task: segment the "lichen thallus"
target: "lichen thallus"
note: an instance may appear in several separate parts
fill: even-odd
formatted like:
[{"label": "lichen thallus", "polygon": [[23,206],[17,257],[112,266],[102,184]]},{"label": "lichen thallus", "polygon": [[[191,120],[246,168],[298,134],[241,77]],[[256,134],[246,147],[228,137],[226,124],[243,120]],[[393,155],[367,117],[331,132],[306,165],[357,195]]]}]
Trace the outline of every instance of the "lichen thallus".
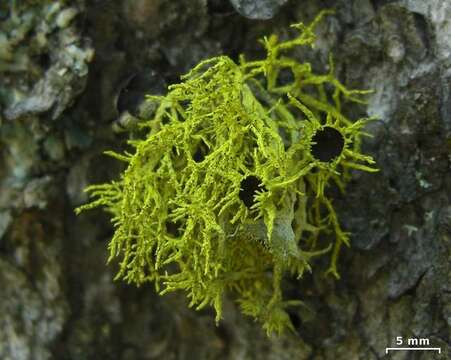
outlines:
[{"label": "lichen thallus", "polygon": [[331,58],[328,73],[319,75],[314,73],[309,63],[298,62],[292,50],[299,46],[311,46],[315,40],[314,28],[328,11],[322,11],[310,25],[297,24],[292,26],[299,34],[292,39],[280,42],[275,34],[262,40],[267,55],[264,59],[248,61],[242,55],[238,64],[224,55],[204,60],[183,76],[180,83],[169,86],[165,96],[148,96],[147,101],[157,104],[152,119],[138,123],[148,136],[128,141],[134,149],[132,153],[106,153],[128,164],[119,179],[105,184],[91,185],[86,189],[92,201],[78,208],[77,212],[101,206],[110,212],[115,232],[109,244],[110,260],[119,259],[118,278],[138,285],[152,281],[160,294],[184,289],[192,307],[199,309],[209,305],[215,308],[217,322],[222,318],[222,298],[227,294],[236,300],[244,313],[260,321],[268,334],[293,327],[285,308],[301,304],[298,299],[283,300],[281,282],[284,274],[291,274],[299,278],[307,271],[312,271],[314,257],[330,257],[329,273],[338,277],[337,258],[342,244],[349,245],[349,235],[341,227],[331,199],[326,190],[333,183],[344,193],[351,169],[375,172],[373,158],[360,152],[362,129],[369,119],[350,120],[341,111],[342,101],[361,103],[367,91],[347,89],[334,75],[334,65]]}]

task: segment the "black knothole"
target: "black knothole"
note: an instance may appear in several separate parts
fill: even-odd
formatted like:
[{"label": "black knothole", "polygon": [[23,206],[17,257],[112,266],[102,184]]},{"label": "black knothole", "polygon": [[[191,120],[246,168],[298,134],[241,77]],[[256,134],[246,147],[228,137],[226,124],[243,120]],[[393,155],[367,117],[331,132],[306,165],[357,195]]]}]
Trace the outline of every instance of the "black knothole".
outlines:
[{"label": "black knothole", "polygon": [[195,162],[198,163],[202,162],[208,154],[209,150],[207,145],[206,145],[204,141],[201,141],[198,145],[192,157]]},{"label": "black knothole", "polygon": [[334,128],[326,126],[322,129],[317,131],[312,138],[313,143],[311,147],[311,153],[314,158],[322,162],[328,162],[338,157],[342,152],[344,147],[345,141],[344,137],[339,131]]},{"label": "black knothole", "polygon": [[37,59],[37,63],[39,64],[42,69],[47,69],[50,67],[51,63],[51,58],[49,54],[47,53],[43,53],[39,55]]},{"label": "black knothole", "polygon": [[218,0],[211,0],[207,1],[207,9],[209,14],[212,15],[232,15],[236,12],[235,11],[233,7],[228,1]]},{"label": "black knothole", "polygon": [[183,100],[179,100],[179,103],[181,107],[185,110],[187,110],[191,105],[191,100],[189,99],[185,99]]},{"label": "black knothole", "polygon": [[295,77],[291,69],[292,68],[282,68],[279,72],[277,76],[276,83],[276,87],[281,87],[286,85],[291,84],[295,81]]},{"label": "black knothole", "polygon": [[251,208],[255,202],[255,196],[259,190],[261,192],[267,190],[259,178],[255,176],[248,176],[242,180],[240,184],[240,188],[239,197],[243,202],[247,208]]},{"label": "black knothole", "polygon": [[288,311],[288,315],[293,326],[296,331],[298,332],[301,327],[302,323],[302,321],[298,313]]},{"label": "black knothole", "polygon": [[166,89],[164,82],[153,70],[146,69],[130,76],[123,82],[119,88],[116,101],[116,106],[118,113],[122,113],[123,111],[127,111],[132,115],[136,117],[139,115],[139,110],[140,106],[145,100],[147,94],[162,94],[162,89]]},{"label": "black knothole", "polygon": [[199,146],[193,156],[193,160],[197,163],[202,162],[205,158],[205,156],[200,147]]},{"label": "black knothole", "polygon": [[8,3],[7,2],[3,2],[5,3],[0,4],[0,20],[7,20],[10,16],[10,7]]},{"label": "black knothole", "polygon": [[126,79],[120,88],[117,98],[116,106],[119,113],[121,113],[124,111],[129,111],[131,115],[136,115],[140,104],[144,99],[143,91],[145,87],[144,85],[145,81],[145,77],[138,73],[133,75]]},{"label": "black knothole", "polygon": [[181,224],[182,223],[178,222],[166,221],[165,226],[166,224],[166,231],[167,233],[172,235],[175,237],[180,237],[181,235],[181,230],[180,232]]}]

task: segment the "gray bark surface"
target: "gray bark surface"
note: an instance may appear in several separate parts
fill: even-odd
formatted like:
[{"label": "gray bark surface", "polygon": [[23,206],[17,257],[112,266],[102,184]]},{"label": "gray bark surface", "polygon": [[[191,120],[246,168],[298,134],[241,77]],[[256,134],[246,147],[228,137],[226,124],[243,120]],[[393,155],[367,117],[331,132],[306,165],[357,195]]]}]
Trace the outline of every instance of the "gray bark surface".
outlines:
[{"label": "gray bark surface", "polygon": [[[0,360],[163,359],[383,359],[451,359],[451,0],[288,0],[243,1],[207,0],[102,0],[44,1],[1,1],[0,6]],[[345,229],[352,233],[352,247],[343,251],[339,264],[341,279],[336,282],[317,270],[300,280],[286,279],[285,293],[304,301],[307,307],[289,313],[298,332],[268,339],[258,324],[241,314],[234,303],[226,299],[224,320],[216,327],[212,310],[197,311],[188,308],[184,293],[159,297],[151,284],[138,288],[114,281],[115,265],[106,265],[107,245],[113,231],[107,215],[98,210],[76,217],[73,209],[87,200],[83,190],[86,185],[114,179],[122,169],[119,163],[101,154],[106,149],[122,150],[128,134],[120,131],[130,120],[123,111],[134,112],[144,92],[163,93],[166,85],[174,82],[200,60],[219,54],[257,56],[262,53],[256,40],[273,32],[287,38],[291,23],[311,20],[321,9],[334,7],[337,13],[318,26],[318,43],[313,51],[301,50],[298,55],[324,71],[330,51],[334,55],[338,77],[350,88],[374,89],[367,107],[349,109],[353,117],[369,115],[379,117],[365,129],[374,136],[365,140],[364,150],[376,158],[379,174],[355,173],[345,196],[337,195],[334,203]],[[429,339],[431,347],[440,347],[442,352],[395,352],[386,357],[385,348],[396,344],[396,337]],[[150,74],[144,82],[132,87],[130,78],[137,74]]]}]

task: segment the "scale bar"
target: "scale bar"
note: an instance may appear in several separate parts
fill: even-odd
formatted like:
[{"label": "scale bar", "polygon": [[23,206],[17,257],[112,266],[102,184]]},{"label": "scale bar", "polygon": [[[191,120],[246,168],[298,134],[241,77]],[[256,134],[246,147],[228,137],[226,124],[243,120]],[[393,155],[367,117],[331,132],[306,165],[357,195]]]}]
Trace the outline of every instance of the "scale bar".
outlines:
[{"label": "scale bar", "polygon": [[402,348],[398,347],[394,347],[392,348],[386,348],[385,352],[387,355],[389,351],[403,350],[404,351],[438,351],[439,354],[441,354],[441,348],[423,348],[417,347],[413,348],[405,347]]}]

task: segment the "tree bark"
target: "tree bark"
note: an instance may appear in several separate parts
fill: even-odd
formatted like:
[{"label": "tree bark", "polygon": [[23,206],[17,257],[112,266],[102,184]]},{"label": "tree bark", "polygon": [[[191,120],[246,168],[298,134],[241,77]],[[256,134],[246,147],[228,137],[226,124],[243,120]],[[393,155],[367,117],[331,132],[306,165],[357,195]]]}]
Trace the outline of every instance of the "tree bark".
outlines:
[{"label": "tree bark", "polygon": [[[119,1],[95,0],[52,1],[3,1],[0,5],[0,360],[74,359],[380,359],[386,357],[386,348],[424,344],[442,351],[392,351],[388,359],[451,359],[451,4],[450,0],[289,0],[231,0],[129,0]],[[337,13],[319,24],[317,47],[299,50],[299,58],[326,72],[329,53],[333,53],[338,78],[351,88],[374,89],[366,106],[349,108],[350,117],[371,116],[379,118],[366,127],[365,152],[376,158],[379,174],[354,173],[345,195],[337,195],[333,201],[345,229],[352,233],[352,247],[343,251],[339,263],[340,281],[325,277],[319,262],[302,280],[286,279],[284,291],[308,305],[289,314],[297,331],[268,339],[258,324],[245,317],[231,300],[226,300],[223,320],[216,327],[212,310],[191,310],[183,293],[158,297],[151,283],[140,288],[114,281],[115,264],[107,265],[107,245],[113,230],[107,216],[99,210],[76,217],[73,209],[87,200],[83,190],[87,184],[109,181],[120,175],[121,165],[101,154],[105,149],[126,149],[127,132],[120,131],[125,125],[124,111],[133,112],[145,93],[164,93],[166,84],[173,83],[200,60],[223,53],[236,60],[241,52],[250,58],[263,54],[256,39],[274,33],[287,38],[290,23],[311,21],[321,9],[334,7]],[[136,74],[153,74],[143,83],[129,87]]]}]

